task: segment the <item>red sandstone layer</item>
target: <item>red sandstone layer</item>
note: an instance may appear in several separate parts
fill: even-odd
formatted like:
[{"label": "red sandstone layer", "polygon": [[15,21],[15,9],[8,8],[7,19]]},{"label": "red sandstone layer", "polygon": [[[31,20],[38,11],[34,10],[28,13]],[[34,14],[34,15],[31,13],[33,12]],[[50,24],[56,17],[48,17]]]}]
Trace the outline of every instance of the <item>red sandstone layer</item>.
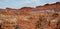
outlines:
[{"label": "red sandstone layer", "polygon": [[0,9],[0,25],[1,27],[0,28],[7,29],[60,29],[59,26],[60,28],[60,20],[59,22],[60,18],[60,2],[56,2],[58,3],[51,4],[47,4],[43,6],[38,6],[35,8],[28,7],[24,7],[20,9],[11,9],[13,8]]}]

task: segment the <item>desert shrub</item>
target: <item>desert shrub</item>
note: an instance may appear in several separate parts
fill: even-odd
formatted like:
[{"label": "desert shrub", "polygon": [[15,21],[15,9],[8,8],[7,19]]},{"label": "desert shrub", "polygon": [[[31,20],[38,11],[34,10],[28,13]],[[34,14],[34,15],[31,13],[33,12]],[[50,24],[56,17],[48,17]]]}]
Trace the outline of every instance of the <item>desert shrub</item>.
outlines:
[{"label": "desert shrub", "polygon": [[40,14],[39,19],[36,23],[36,29],[38,28],[42,28],[43,29],[42,25],[43,23],[41,22],[44,22],[44,16],[41,16]]}]

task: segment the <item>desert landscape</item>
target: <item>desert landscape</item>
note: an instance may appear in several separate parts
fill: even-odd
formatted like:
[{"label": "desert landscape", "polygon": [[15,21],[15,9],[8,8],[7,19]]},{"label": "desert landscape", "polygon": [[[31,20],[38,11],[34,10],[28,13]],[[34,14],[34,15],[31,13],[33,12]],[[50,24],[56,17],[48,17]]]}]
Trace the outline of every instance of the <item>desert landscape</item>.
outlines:
[{"label": "desert landscape", "polygon": [[57,2],[53,4],[46,4],[43,6],[36,6],[36,8],[28,7],[23,7],[20,9],[11,9],[13,8],[0,9],[0,29],[60,29],[60,2]]}]

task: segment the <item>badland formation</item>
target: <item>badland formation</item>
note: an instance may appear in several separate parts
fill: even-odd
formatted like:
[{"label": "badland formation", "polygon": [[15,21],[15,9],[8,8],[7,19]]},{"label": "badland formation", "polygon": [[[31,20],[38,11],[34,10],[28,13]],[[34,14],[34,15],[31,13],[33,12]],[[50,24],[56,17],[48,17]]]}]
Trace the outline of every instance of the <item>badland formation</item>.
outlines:
[{"label": "badland formation", "polygon": [[36,8],[26,7],[24,7],[20,9],[11,9],[13,8],[0,9],[0,29],[60,29],[60,2],[57,2],[53,4],[46,4],[43,6],[36,6]]}]

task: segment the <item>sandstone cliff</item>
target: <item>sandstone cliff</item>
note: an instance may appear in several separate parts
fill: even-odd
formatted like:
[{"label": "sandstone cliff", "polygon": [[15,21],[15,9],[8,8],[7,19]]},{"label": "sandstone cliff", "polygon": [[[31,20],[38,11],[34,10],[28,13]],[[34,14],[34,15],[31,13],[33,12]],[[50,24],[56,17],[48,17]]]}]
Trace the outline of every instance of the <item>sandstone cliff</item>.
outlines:
[{"label": "sandstone cliff", "polygon": [[0,29],[60,29],[60,2],[56,2],[58,3],[50,4],[46,4],[43,6],[36,6],[36,8],[26,7],[24,7],[20,9],[11,9],[13,8],[0,9]]}]

